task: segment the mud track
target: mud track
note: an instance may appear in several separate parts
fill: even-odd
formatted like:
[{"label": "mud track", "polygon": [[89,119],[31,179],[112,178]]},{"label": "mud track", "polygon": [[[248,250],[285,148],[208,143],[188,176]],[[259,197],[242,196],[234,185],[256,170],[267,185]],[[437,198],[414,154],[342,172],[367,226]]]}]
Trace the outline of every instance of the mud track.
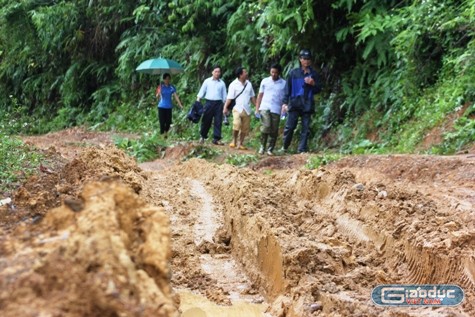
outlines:
[{"label": "mud track", "polygon": [[[73,157],[57,169],[33,178],[14,194],[15,210],[10,206],[0,207],[2,231],[0,238],[1,316],[35,316],[40,311],[49,316],[174,316],[180,314],[184,316],[473,316],[475,288],[475,158],[469,155],[456,157],[414,156],[367,156],[349,157],[321,169],[309,171],[303,167],[304,155],[264,159],[249,168],[238,168],[194,159],[184,162],[171,152],[168,159],[137,165],[121,152],[112,147],[85,148],[75,155],[61,154],[65,158]],[[370,299],[371,291],[377,284],[418,284],[440,283],[459,284],[467,296],[461,305],[448,308],[384,308],[375,306]]]}]

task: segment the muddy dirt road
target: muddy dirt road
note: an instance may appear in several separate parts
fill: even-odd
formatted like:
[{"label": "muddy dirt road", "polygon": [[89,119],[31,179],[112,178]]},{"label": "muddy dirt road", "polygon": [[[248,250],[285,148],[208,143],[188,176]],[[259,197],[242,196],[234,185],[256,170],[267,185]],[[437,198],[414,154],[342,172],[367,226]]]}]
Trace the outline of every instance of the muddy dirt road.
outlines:
[{"label": "muddy dirt road", "polygon": [[[169,151],[164,159],[138,165],[132,159],[110,146],[110,136],[64,132],[27,139],[40,147],[55,146],[59,164],[31,179],[13,194],[13,205],[0,207],[0,311],[2,316],[342,316],[474,316],[475,266],[475,158],[472,154],[454,157],[416,156],[366,156],[348,157],[317,170],[305,170],[306,155],[264,158],[249,168],[238,168],[197,159],[180,160],[187,149],[179,148]],[[457,307],[420,308],[375,306],[369,297],[376,284],[457,284],[465,290],[465,301]]]}]

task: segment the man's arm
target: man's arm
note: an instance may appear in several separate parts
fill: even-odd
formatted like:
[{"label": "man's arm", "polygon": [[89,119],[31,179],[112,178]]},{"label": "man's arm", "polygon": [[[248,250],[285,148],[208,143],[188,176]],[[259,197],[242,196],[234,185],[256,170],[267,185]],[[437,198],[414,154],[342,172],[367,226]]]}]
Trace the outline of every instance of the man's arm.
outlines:
[{"label": "man's arm", "polygon": [[222,97],[223,103],[226,103],[226,99],[227,93],[226,86],[224,82],[225,81],[222,81],[223,85],[222,83]]},{"label": "man's arm", "polygon": [[256,112],[258,112],[261,104],[264,93],[262,92],[261,91],[258,95],[257,100],[255,104],[256,108]]},{"label": "man's arm", "polygon": [[316,72],[314,72],[313,77],[314,77],[314,81],[315,83],[313,87],[313,93],[315,94],[319,93],[322,89],[323,85],[320,75]]},{"label": "man's arm", "polygon": [[292,88],[292,70],[288,75],[287,77],[286,84],[285,92],[283,100],[282,110],[284,113],[287,112],[287,106],[289,102],[291,94]]},{"label": "man's arm", "polygon": [[256,112],[258,112],[257,101],[255,97],[256,96],[252,96],[251,98],[251,102],[256,108]]},{"label": "man's arm", "polygon": [[202,98],[204,98],[206,92],[207,86],[207,80],[205,80],[202,85],[197,96],[196,102],[197,101],[201,101]]},{"label": "man's arm", "polygon": [[231,102],[231,99],[226,99],[223,109],[223,113],[224,115],[228,115],[229,111],[228,108]]},{"label": "man's arm", "polygon": [[[229,86],[227,99],[225,99],[224,104],[223,110],[223,114],[226,115],[230,112],[229,111],[228,109],[232,99],[230,97],[233,92],[233,85],[232,82]],[[225,87],[224,88],[225,90]]]}]

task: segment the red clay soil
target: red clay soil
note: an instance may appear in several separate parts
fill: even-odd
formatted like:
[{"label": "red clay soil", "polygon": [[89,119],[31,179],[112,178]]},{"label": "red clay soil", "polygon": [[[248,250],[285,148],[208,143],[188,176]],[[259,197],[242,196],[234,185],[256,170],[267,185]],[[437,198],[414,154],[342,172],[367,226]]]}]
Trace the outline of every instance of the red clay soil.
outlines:
[{"label": "red clay soil", "polygon": [[[176,316],[180,313],[186,316],[474,316],[475,266],[475,157],[469,155],[452,157],[395,155],[348,157],[317,170],[307,170],[304,165],[309,156],[299,155],[262,158],[249,169],[195,159],[182,161],[192,147],[169,153],[162,159],[137,166],[135,161],[113,147],[101,146],[103,136],[88,135],[93,145],[76,148],[65,138],[66,145],[58,141],[53,146],[67,161],[50,171],[35,176],[14,193],[12,205],[0,207],[0,315],[5,316],[34,316],[39,312],[49,316]],[[377,307],[370,301],[371,290],[378,284],[410,284],[449,283],[464,288],[466,299],[457,307],[420,308]],[[46,146],[51,136],[29,140],[40,146]],[[205,296],[191,302],[189,292]]]}]

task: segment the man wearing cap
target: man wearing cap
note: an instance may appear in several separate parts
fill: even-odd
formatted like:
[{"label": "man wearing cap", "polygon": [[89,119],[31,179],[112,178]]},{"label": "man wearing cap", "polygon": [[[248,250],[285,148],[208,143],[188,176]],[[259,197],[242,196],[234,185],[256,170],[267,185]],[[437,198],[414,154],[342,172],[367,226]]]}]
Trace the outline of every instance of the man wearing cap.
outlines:
[{"label": "man wearing cap", "polygon": [[301,123],[302,127],[298,147],[298,153],[308,152],[308,141],[311,115],[315,112],[314,105],[314,95],[321,91],[322,85],[320,77],[311,66],[311,60],[312,56],[310,51],[306,49],[302,49],[299,54],[300,67],[292,70],[287,77],[287,87],[283,102],[282,111],[288,113],[286,124],[284,130],[284,135],[283,150],[286,152],[291,143],[295,129],[298,123],[298,119],[301,118]]}]

